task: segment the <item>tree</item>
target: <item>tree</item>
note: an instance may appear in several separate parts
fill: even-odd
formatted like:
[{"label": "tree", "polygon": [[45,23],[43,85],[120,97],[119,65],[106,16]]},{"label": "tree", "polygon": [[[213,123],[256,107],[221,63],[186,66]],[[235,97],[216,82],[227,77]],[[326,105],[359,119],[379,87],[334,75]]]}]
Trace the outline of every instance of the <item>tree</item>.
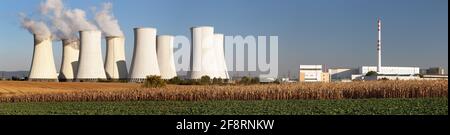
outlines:
[{"label": "tree", "polygon": [[179,85],[183,83],[183,82],[179,77],[175,77],[169,80],[168,81],[169,84],[174,84]]},{"label": "tree", "polygon": [[211,84],[211,78],[208,76],[202,76],[200,82],[201,85],[207,85]]}]

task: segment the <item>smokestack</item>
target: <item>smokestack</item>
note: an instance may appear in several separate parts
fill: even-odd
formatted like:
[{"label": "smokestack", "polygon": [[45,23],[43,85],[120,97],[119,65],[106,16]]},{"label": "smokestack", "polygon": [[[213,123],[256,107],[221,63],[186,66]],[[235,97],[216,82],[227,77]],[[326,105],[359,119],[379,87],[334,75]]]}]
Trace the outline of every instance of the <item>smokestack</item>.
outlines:
[{"label": "smokestack", "polygon": [[217,62],[214,44],[214,28],[212,27],[207,26],[203,26],[201,27],[194,27],[191,29],[192,33],[191,64],[191,72],[190,70],[191,79],[199,79],[203,76],[215,77],[217,72]]},{"label": "smokestack", "polygon": [[79,32],[80,36],[80,50],[79,59],[78,72],[76,78],[77,81],[96,81],[100,79],[106,79],[106,76],[105,71],[103,66],[103,62],[101,50],[101,31],[91,30],[89,31],[81,31]]},{"label": "smokestack", "polygon": [[58,81],[57,76],[57,72],[55,67],[53,54],[51,37],[49,37],[43,38],[42,36],[34,34],[34,47],[32,63],[30,71],[28,78],[29,78],[29,81]]},{"label": "smokestack", "polygon": [[136,28],[134,29],[135,37],[135,43],[133,59],[130,71],[130,81],[137,82],[141,82],[145,80],[147,76],[154,75],[161,76],[157,58],[156,45],[156,36],[157,30],[154,28]]},{"label": "smokestack", "polygon": [[61,67],[59,77],[60,81],[73,81],[78,70],[78,62],[80,46],[79,44],[79,40],[72,40],[64,39],[62,40],[63,48],[63,53]]},{"label": "smokestack", "polygon": [[162,79],[171,79],[177,76],[175,65],[174,61],[173,50],[174,37],[169,35],[160,35],[162,36],[157,36],[157,53],[159,68],[161,72],[161,75]]},{"label": "smokestack", "polygon": [[378,61],[377,72],[380,73],[381,73],[382,64],[381,63],[381,52],[382,46],[381,35],[382,25],[381,20],[382,19],[378,18],[378,42],[377,49],[378,57]]},{"label": "smokestack", "polygon": [[215,44],[217,57],[219,71],[218,69],[217,77],[215,78],[229,79],[229,76],[225,60],[224,49],[224,35],[222,34],[215,34],[214,36],[214,40]]},{"label": "smokestack", "polygon": [[106,54],[105,67],[106,74],[108,79],[113,80],[126,80],[128,75],[128,72],[126,64],[125,53],[125,41],[124,37],[112,36],[110,36],[105,38],[106,40],[107,50]]}]

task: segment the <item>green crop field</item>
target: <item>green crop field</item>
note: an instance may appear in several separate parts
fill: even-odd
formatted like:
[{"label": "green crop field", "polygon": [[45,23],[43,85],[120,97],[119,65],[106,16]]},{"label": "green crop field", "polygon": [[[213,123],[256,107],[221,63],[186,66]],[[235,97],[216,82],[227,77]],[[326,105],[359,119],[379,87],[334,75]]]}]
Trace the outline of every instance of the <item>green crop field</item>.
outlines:
[{"label": "green crop field", "polygon": [[425,99],[360,99],[354,100],[350,99],[342,100],[271,100],[249,101],[156,101],[140,101],[118,102],[34,102],[28,103],[24,102],[16,103],[0,103],[0,114],[3,115],[348,115],[440,115],[448,115],[448,98],[427,98]]}]

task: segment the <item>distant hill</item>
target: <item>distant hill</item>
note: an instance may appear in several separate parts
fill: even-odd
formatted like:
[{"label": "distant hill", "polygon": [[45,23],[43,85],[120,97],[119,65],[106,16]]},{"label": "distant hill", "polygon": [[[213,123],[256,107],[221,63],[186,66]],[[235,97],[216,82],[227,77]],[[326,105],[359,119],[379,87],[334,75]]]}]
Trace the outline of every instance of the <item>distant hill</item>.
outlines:
[{"label": "distant hill", "polygon": [[0,71],[0,78],[6,78],[19,77],[19,78],[23,77],[27,77],[28,75],[28,71]]}]

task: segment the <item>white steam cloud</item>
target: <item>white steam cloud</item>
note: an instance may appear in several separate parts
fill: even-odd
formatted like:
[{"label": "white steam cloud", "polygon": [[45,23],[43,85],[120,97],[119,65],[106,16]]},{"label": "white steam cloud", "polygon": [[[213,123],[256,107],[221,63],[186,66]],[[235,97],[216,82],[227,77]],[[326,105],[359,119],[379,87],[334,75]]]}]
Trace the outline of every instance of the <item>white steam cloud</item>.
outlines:
[{"label": "white steam cloud", "polygon": [[[114,16],[112,12],[112,3],[104,3],[101,10],[95,13],[94,23],[88,19],[85,11],[81,9],[72,9],[65,7],[62,0],[46,0],[41,2],[39,10],[41,20],[37,21],[31,19],[22,14],[20,16],[22,27],[26,29],[37,36],[43,38],[52,37],[59,40],[78,40],[78,31],[89,30],[97,30],[100,28],[104,32],[105,36],[122,36],[124,35],[120,28],[118,21]],[[51,23],[50,27],[46,26]]]},{"label": "white steam cloud", "polygon": [[29,18],[26,15],[22,13],[19,14],[21,22],[21,26],[25,29],[29,30],[28,31],[36,36],[36,39],[40,40],[44,40],[44,39],[52,37],[51,36],[51,32],[47,25],[42,21],[36,21]]},{"label": "white steam cloud", "polygon": [[96,23],[105,34],[107,36],[122,36],[124,35],[120,28],[118,21],[114,16],[112,13],[112,7],[113,7],[112,3],[107,2],[109,3],[104,3],[102,6],[102,10],[96,13],[95,18]]},{"label": "white steam cloud", "polygon": [[78,31],[85,30],[95,30],[99,29],[92,23],[88,20],[87,19],[85,11],[84,11],[80,9],[71,9],[65,8],[63,2],[60,0],[47,0],[46,2],[42,3],[40,8],[41,14],[49,18],[49,19],[53,25],[52,27],[54,35],[59,39],[67,39],[71,40],[78,39]]}]

